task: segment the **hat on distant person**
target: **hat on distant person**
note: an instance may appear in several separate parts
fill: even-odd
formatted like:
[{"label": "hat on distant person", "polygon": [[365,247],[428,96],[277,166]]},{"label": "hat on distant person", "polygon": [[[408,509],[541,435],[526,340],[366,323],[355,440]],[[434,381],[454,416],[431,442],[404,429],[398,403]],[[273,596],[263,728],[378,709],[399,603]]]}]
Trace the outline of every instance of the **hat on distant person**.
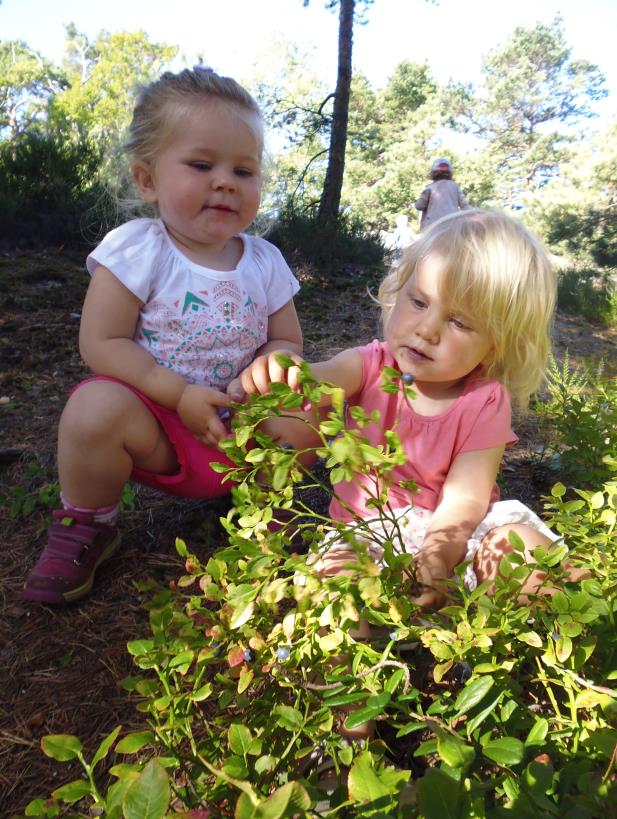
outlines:
[{"label": "hat on distant person", "polygon": [[431,169],[431,173],[434,173],[438,171],[446,171],[451,172],[452,168],[451,163],[448,159],[444,158],[439,158],[434,161]]}]

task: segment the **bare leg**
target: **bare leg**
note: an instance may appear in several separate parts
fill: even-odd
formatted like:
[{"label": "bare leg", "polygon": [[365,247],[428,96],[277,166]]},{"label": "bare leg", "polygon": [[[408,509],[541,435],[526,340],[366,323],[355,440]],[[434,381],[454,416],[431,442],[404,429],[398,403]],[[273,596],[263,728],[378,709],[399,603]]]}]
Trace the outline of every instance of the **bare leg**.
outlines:
[{"label": "bare leg", "polygon": [[136,395],[121,384],[108,381],[94,381],[79,388],[70,398],[61,417],[59,429],[58,460],[60,483],[64,497],[76,507],[97,508],[116,503],[134,465],[158,473],[173,473],[178,466],[174,450],[154,416]]},{"label": "bare leg", "polygon": [[[498,575],[499,564],[503,557],[514,550],[508,540],[508,533],[513,531],[520,536],[525,545],[524,555],[528,563],[535,562],[530,552],[539,546],[546,547],[553,543],[550,539],[532,527],[522,524],[512,524],[495,528],[486,535],[474,559],[474,570],[479,583],[493,579]],[[533,570],[522,588],[523,595],[520,602],[527,602],[526,595],[531,595],[539,593],[551,595],[555,591],[549,587],[543,587],[546,577],[546,573]],[[575,581],[589,577],[589,572],[566,565],[569,580]]]}]

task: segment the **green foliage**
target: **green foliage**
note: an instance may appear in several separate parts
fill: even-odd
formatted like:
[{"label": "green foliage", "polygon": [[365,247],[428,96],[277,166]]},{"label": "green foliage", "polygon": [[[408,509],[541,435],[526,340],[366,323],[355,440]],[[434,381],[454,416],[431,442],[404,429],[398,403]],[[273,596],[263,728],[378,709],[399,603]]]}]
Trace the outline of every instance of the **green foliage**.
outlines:
[{"label": "green foliage", "polygon": [[[23,472],[18,483],[9,486],[6,494],[0,492],[0,502],[7,507],[9,514],[12,518],[25,518],[37,511],[44,510],[50,511],[60,507],[60,486],[57,480],[51,480],[49,470],[34,461],[30,461],[24,464]],[[123,488],[120,503],[121,510],[131,510],[135,508],[135,494],[131,483],[126,483]]]},{"label": "green foliage", "polygon": [[600,267],[617,267],[617,229],[614,210],[614,205],[606,203],[608,207],[588,206],[580,210],[568,204],[549,213],[547,239],[549,243],[565,246],[567,251],[579,257],[587,256]]},{"label": "green foliage", "polygon": [[26,43],[19,41],[0,41],[0,134],[6,129],[12,138],[24,132],[43,115],[51,97],[66,85],[66,79],[61,71],[38,53],[29,48]]},{"label": "green foliage", "polygon": [[10,140],[0,142],[0,217],[4,238],[11,239],[17,244],[24,242],[31,246],[68,243],[81,244],[84,240],[84,227],[103,190],[97,179],[102,160],[100,148],[88,139],[72,141],[66,133],[46,134],[31,130]]},{"label": "green foliage", "polygon": [[[419,612],[410,601],[415,585],[411,555],[398,553],[396,527],[386,499],[392,467],[406,456],[394,432],[383,446],[371,447],[360,432],[373,418],[357,411],[358,430],[345,429],[342,391],[314,383],[304,367],[300,395],[279,384],[273,393],[236,408],[233,437],[224,446],[234,464],[234,507],[223,520],[230,542],[203,562],[178,540],[175,547],[185,560],[185,574],[148,602],[149,634],[128,644],[138,672],[122,682],[136,697],[147,726],[116,741],[119,729],[108,736],[88,763],[75,736],[46,737],[43,750],[58,761],[80,760],[86,776],[27,806],[26,816],[56,816],[76,802],[102,816],[231,816],[240,817],[379,816],[432,819],[473,817],[604,816],[617,796],[614,779],[617,697],[611,682],[617,678],[617,558],[614,533],[617,502],[617,481],[611,480],[598,492],[579,491],[575,504],[565,499],[565,487],[557,485],[548,501],[549,521],[568,541],[533,551],[534,564],[525,564],[520,541],[512,535],[513,553],[503,559],[490,597],[487,584],[468,592],[457,569],[446,607],[439,612]],[[259,430],[260,421],[271,412],[285,414],[327,393],[333,409],[319,427],[319,454],[337,481],[369,467],[374,476],[374,513],[392,526],[382,541],[384,564],[380,572],[367,555],[363,520],[345,526],[308,509],[295,485],[318,482],[299,453],[277,446]],[[357,552],[348,575],[322,579],[311,566],[327,534]],[[347,786],[336,787],[326,801],[307,762],[314,749],[348,770]],[[379,737],[364,747],[344,744],[335,726],[341,718],[350,726],[377,719]],[[520,600],[520,588],[532,567],[546,572],[545,593],[527,603]],[[112,783],[105,792],[92,772],[115,745],[115,752],[130,759],[111,768]],[[567,583],[563,565],[565,558],[591,575],[579,583]],[[362,619],[372,624],[371,642],[355,639],[352,629]],[[309,556],[289,553],[290,535],[301,532]],[[386,389],[397,388],[386,372]]]},{"label": "green foliage", "polygon": [[617,457],[617,438],[614,433],[617,426],[617,382],[614,377],[606,377],[601,369],[595,373],[571,369],[567,355],[561,367],[554,359],[550,364],[548,374],[549,401],[538,403],[537,410],[542,423],[549,450],[556,454],[560,472],[564,480],[587,487],[595,486],[607,480],[614,468],[614,461]]},{"label": "green foliage", "polygon": [[37,462],[31,461],[24,465],[23,475],[20,483],[10,486],[6,495],[0,494],[0,501],[7,506],[9,515],[14,518],[26,517],[41,508],[48,510],[58,508],[60,500],[60,491],[58,482],[50,480],[48,471]]},{"label": "green foliage", "polygon": [[318,225],[315,213],[301,213],[297,211],[283,211],[268,231],[267,238],[281,249],[284,254],[311,263],[361,263],[367,267],[383,263],[384,255],[384,248],[379,237],[366,231],[358,220],[349,215],[341,214],[336,225],[329,231]]},{"label": "green foliage", "polygon": [[558,279],[558,307],[567,312],[582,316],[591,321],[609,327],[617,327],[617,288],[612,277],[608,274],[604,274],[596,269],[586,268],[580,269],[568,268],[559,272]]}]

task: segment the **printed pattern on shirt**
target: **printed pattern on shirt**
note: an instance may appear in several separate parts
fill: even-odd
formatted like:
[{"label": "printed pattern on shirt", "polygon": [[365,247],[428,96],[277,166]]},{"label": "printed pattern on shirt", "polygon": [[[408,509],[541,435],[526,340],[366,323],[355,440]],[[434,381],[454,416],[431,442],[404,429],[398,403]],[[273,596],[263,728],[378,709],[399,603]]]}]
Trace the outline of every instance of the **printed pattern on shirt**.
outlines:
[{"label": "printed pattern on shirt", "polygon": [[158,363],[179,373],[192,383],[206,383],[222,391],[232,379],[253,360],[256,350],[267,341],[268,306],[258,304],[245,289],[230,281],[213,283],[213,288],[196,292],[186,291],[183,297],[170,304],[156,299],[148,304],[147,314],[141,318],[137,329],[136,340],[150,351]]}]

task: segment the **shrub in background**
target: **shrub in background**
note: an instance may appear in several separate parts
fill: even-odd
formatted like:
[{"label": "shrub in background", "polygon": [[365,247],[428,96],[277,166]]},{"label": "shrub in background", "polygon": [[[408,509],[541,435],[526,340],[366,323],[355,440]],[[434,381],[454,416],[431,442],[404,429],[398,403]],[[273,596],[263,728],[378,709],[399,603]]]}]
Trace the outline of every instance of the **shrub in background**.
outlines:
[{"label": "shrub in background", "polygon": [[614,279],[609,272],[603,272],[596,269],[588,268],[577,269],[569,268],[559,272],[558,283],[558,307],[567,312],[580,315],[593,322],[609,327],[617,327],[617,287]]},{"label": "shrub in background", "polygon": [[101,161],[101,150],[87,139],[73,140],[65,134],[44,134],[30,131],[12,140],[0,141],[0,223],[2,227],[1,238],[13,246],[28,247],[84,243],[84,222],[103,194],[103,188],[97,180]]},{"label": "shrub in background", "polygon": [[612,463],[617,456],[617,382],[614,376],[606,375],[601,367],[595,372],[570,368],[567,354],[561,367],[553,358],[548,369],[548,383],[549,399],[536,405],[548,450],[553,453],[562,479],[574,484],[588,488],[599,485],[609,479],[612,473]]}]

